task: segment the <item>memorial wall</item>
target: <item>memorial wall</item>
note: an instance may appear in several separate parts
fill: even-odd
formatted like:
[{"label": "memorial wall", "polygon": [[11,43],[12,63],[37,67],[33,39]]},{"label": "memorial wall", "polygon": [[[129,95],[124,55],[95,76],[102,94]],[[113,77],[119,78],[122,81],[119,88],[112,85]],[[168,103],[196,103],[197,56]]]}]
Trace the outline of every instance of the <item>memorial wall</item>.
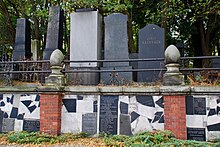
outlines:
[{"label": "memorial wall", "polygon": [[[142,131],[163,130],[164,128],[164,100],[162,96],[125,96],[107,95],[103,96],[95,95],[65,95],[62,100],[61,131],[63,133],[72,133],[85,132],[89,134],[94,135],[101,133],[130,135],[138,133]],[[21,131],[29,131],[27,132],[39,131],[40,125],[40,95],[15,94],[0,94],[0,132]],[[187,138],[188,139],[204,141],[208,140],[212,140],[220,137],[220,119],[219,115],[220,107],[220,98],[217,96],[186,96],[186,116]]]}]

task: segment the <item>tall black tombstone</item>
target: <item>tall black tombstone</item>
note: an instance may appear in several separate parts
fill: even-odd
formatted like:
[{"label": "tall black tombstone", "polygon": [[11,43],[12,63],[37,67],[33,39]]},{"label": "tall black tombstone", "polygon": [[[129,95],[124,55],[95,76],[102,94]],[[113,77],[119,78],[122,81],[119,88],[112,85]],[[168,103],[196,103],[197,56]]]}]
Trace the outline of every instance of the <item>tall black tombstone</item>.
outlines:
[{"label": "tall black tombstone", "polygon": [[[152,24],[150,24],[146,26],[139,31],[139,52],[138,57],[139,59],[158,58],[164,58],[164,51],[165,47],[164,38],[164,29],[159,27],[159,26]],[[155,71],[157,70],[153,71],[138,72],[137,79],[138,82],[154,82],[160,79],[162,75],[162,73],[160,76],[161,71]],[[151,61],[143,62],[145,61],[141,62],[138,62],[138,68],[141,69],[157,69],[161,68],[161,70],[164,66],[164,61]]]},{"label": "tall black tombstone", "polygon": [[[128,49],[128,45],[127,24],[127,16],[123,14],[119,13],[113,13],[104,18],[105,28],[105,33],[104,58],[106,60],[107,60],[129,59]],[[116,73],[104,72],[102,73],[101,74],[101,79],[104,83],[105,84],[125,84],[125,82],[133,81],[132,80],[132,73],[130,72],[120,72]],[[103,63],[103,68],[100,69],[104,70],[131,70],[132,68],[133,67],[129,66],[129,62],[107,62]]]},{"label": "tall black tombstone", "polygon": [[16,29],[15,44],[12,55],[13,61],[17,61],[31,58],[31,38],[30,27],[30,23],[27,19],[23,18],[19,18],[21,19],[17,19]]},{"label": "tall black tombstone", "polygon": [[49,60],[50,58],[50,56],[55,49],[59,49],[62,50],[63,36],[63,22],[64,18],[63,15],[63,10],[61,10],[60,6],[51,6],[49,12],[48,24],[47,33],[46,42],[46,46],[43,53],[43,59],[45,60]]}]

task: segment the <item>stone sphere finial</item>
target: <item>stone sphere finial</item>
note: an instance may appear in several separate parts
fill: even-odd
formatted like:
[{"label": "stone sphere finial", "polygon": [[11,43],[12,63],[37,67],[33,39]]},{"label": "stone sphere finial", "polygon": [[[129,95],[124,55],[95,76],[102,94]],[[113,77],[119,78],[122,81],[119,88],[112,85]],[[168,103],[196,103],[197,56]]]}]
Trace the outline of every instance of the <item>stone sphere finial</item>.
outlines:
[{"label": "stone sphere finial", "polygon": [[59,49],[57,49],[53,51],[50,57],[50,65],[53,66],[61,66],[62,63],[64,59],[64,55],[63,54]]},{"label": "stone sphere finial", "polygon": [[170,45],[170,47],[169,45],[165,51],[165,64],[174,63],[178,63],[180,60],[180,53],[176,46],[172,45]]}]

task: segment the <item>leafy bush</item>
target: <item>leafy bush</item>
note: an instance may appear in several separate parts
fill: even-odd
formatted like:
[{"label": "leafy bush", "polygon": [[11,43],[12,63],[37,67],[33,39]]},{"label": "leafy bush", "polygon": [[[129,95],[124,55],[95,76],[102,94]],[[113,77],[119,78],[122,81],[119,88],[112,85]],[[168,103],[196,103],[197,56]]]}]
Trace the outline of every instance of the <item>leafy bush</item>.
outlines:
[{"label": "leafy bush", "polygon": [[72,134],[63,134],[59,136],[57,136],[49,135],[37,132],[34,132],[28,133],[24,131],[22,132],[12,132],[7,135],[8,142],[11,143],[15,143],[24,144],[31,143],[35,144],[48,143],[52,144],[56,143],[65,142],[69,140],[72,140],[80,138],[84,138],[88,136],[86,133]]}]

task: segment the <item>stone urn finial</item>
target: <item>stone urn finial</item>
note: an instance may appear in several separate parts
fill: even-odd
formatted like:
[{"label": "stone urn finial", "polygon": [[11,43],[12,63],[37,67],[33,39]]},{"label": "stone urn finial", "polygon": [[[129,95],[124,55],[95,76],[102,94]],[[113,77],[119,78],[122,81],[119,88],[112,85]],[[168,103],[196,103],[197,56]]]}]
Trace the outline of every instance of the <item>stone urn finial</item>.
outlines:
[{"label": "stone urn finial", "polygon": [[180,57],[180,53],[178,49],[174,45],[169,45],[165,51],[165,66],[167,69],[163,77],[163,85],[184,85],[184,78],[183,74],[179,71],[180,63],[179,65]]},{"label": "stone urn finial", "polygon": [[63,54],[59,49],[57,49],[53,51],[50,57],[50,65],[53,66],[61,66],[62,63],[64,59],[64,55]]},{"label": "stone urn finial", "polygon": [[64,61],[64,56],[62,52],[58,49],[57,49],[53,51],[50,57],[50,61],[51,71],[52,71],[50,75],[48,76],[50,77],[46,77],[46,84],[49,85],[57,85],[61,86],[66,84],[66,79],[64,75],[61,71],[63,69],[62,65],[63,59]]}]

